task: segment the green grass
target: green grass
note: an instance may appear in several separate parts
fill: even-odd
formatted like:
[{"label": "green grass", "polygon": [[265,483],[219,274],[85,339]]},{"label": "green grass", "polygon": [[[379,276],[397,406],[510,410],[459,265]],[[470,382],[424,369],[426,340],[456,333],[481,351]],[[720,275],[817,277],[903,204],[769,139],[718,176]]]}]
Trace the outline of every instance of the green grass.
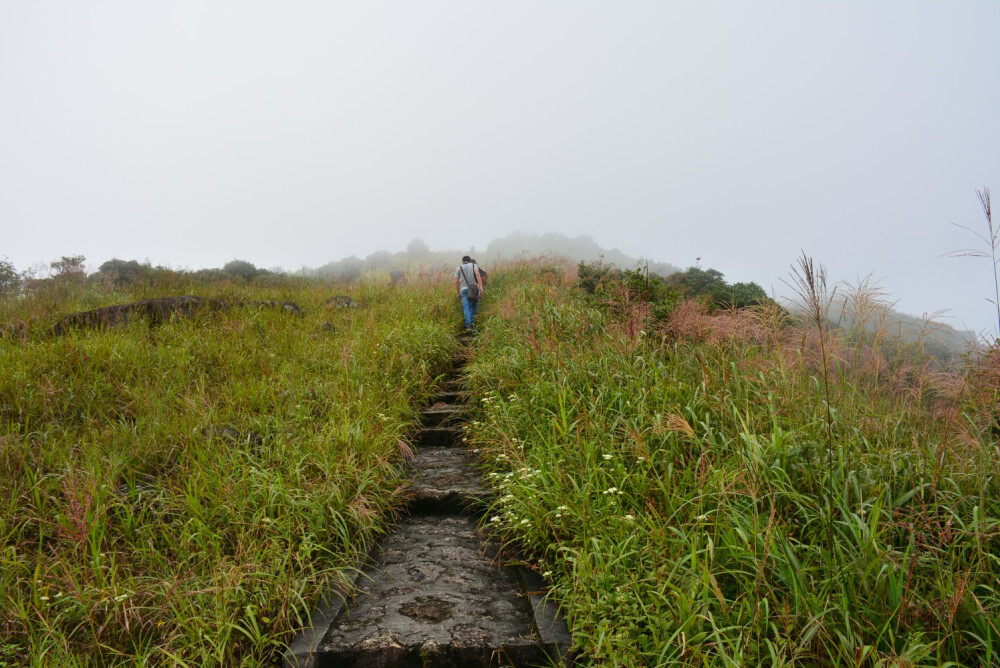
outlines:
[{"label": "green grass", "polygon": [[642,308],[608,308],[529,266],[494,273],[479,349],[468,367],[470,391],[480,398],[469,440],[484,450],[499,498],[488,521],[501,535],[520,544],[553,585],[585,660],[604,665],[835,665],[839,666],[992,665],[1000,663],[1000,510],[997,441],[988,424],[996,399],[996,387],[976,387],[975,376],[949,376],[919,357],[882,355],[877,349],[851,349],[828,331],[821,349],[815,329],[786,325],[769,312],[710,315],[684,304],[666,323],[655,323]]},{"label": "green grass", "polygon": [[165,294],[154,286],[128,293],[109,293],[96,288],[41,291],[29,300],[4,305],[5,320],[26,322],[26,337],[0,339],[0,575],[0,665],[268,665],[306,619],[308,610],[326,590],[341,586],[399,504],[399,440],[406,436],[455,344],[451,335],[457,321],[447,284],[431,281],[405,288],[364,283],[348,290],[361,309],[327,307],[332,288],[304,282],[272,287],[167,285],[166,293],[224,297],[230,300],[292,300],[305,310],[298,317],[267,307],[238,307],[153,326],[139,321],[119,330],[77,331],[55,339],[44,334],[57,313]]},{"label": "green grass", "polygon": [[[709,314],[692,302],[656,309],[618,285],[589,296],[571,285],[572,270],[538,262],[493,272],[467,381],[476,404],[468,437],[485,455],[487,477],[500,494],[486,522],[504,539],[517,543],[554,587],[585,663],[605,665],[972,666],[1000,664],[1000,517],[997,409],[1000,357],[996,350],[950,371],[923,354],[920,341],[896,342],[877,326],[881,305],[861,291],[851,295],[851,331],[830,330],[821,307],[813,322],[792,322],[777,309]],[[112,293],[95,285],[45,284],[28,299],[0,304],[0,321],[21,324],[0,341],[0,647],[0,665],[269,665],[323,592],[342,585],[398,507],[400,446],[453,350],[458,317],[448,278],[393,288],[366,281],[349,290],[362,309],[329,309],[330,288],[306,282],[195,285],[171,274],[171,283]],[[166,294],[196,294],[236,301],[293,300],[305,309],[301,318],[267,307],[237,307],[165,323],[50,337],[45,332],[60,313]]]}]

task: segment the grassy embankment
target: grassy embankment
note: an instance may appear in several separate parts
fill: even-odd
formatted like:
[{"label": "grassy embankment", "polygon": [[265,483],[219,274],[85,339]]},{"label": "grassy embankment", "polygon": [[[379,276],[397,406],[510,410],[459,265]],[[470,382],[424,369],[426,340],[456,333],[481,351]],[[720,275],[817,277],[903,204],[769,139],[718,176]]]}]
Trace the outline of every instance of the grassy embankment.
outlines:
[{"label": "grassy embankment", "polygon": [[[451,355],[456,318],[451,291],[435,280],[400,288],[360,284],[349,291],[362,308],[330,308],[325,302],[334,289],[317,284],[192,286],[179,282],[125,293],[55,286],[25,301],[3,305],[4,322],[26,322],[25,335],[0,341],[0,665],[265,665],[325,590],[342,583],[397,504],[399,440],[412,425],[438,371]],[[293,300],[305,310],[300,317],[267,307],[239,307],[180,318],[156,327],[141,322],[103,331],[75,331],[58,338],[43,334],[55,314],[141,298],[187,293],[238,300]]]},{"label": "grassy embankment", "polygon": [[[496,272],[477,356],[468,366],[470,388],[481,398],[468,439],[484,450],[500,495],[490,524],[525,547],[541,572],[552,581],[585,658],[606,665],[968,665],[1000,665],[1000,508],[996,419],[998,354],[985,359],[990,368],[948,374],[919,356],[919,345],[892,350],[892,340],[869,330],[852,345],[817,321],[788,325],[777,310],[708,315],[691,304],[681,305],[666,322],[651,322],[648,307],[624,294],[610,307],[568,286],[561,273],[525,268]],[[816,271],[811,280],[793,284],[823,309],[826,294]],[[855,293],[850,304],[872,323],[884,306]]]}]

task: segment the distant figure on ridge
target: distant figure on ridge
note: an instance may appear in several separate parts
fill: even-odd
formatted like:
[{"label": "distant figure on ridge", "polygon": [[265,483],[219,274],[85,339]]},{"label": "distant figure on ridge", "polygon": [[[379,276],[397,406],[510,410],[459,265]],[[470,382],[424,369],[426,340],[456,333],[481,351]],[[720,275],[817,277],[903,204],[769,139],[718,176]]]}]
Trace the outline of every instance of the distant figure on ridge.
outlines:
[{"label": "distant figure on ridge", "polygon": [[479,303],[483,290],[483,282],[478,265],[467,255],[462,257],[462,263],[455,271],[455,285],[461,301],[464,317],[465,328],[467,332],[471,332],[474,325]]}]

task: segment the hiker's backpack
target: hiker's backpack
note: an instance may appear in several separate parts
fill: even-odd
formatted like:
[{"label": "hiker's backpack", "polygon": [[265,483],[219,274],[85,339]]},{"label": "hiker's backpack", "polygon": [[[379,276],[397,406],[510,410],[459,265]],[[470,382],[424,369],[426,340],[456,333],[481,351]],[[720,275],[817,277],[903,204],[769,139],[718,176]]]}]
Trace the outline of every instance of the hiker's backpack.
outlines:
[{"label": "hiker's backpack", "polygon": [[479,272],[482,284],[484,287],[487,283],[488,276],[487,272],[482,268],[477,265],[475,265]]}]

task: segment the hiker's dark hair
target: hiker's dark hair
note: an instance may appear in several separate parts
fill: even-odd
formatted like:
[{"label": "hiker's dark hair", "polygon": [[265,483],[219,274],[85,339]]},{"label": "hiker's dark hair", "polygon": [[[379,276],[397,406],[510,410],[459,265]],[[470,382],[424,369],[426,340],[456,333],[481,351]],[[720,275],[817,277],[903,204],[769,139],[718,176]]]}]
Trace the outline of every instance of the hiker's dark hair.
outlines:
[{"label": "hiker's dark hair", "polygon": [[470,257],[467,255],[466,255],[462,257],[462,263],[468,263],[472,261]]}]

